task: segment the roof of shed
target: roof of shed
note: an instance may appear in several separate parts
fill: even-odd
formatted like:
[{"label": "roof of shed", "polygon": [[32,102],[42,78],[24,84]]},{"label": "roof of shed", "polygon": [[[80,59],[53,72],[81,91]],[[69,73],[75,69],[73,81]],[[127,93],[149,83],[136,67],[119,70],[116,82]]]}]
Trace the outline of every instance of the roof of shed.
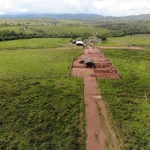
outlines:
[{"label": "roof of shed", "polygon": [[76,44],[82,44],[83,45],[84,44],[83,41],[77,41]]},{"label": "roof of shed", "polygon": [[85,64],[90,63],[94,63],[93,60],[94,59],[89,58],[85,58],[84,61],[84,63],[87,63]]},{"label": "roof of shed", "polygon": [[94,63],[93,60],[94,59],[88,58],[83,58],[79,59],[80,64],[82,62],[86,64],[89,63]]}]

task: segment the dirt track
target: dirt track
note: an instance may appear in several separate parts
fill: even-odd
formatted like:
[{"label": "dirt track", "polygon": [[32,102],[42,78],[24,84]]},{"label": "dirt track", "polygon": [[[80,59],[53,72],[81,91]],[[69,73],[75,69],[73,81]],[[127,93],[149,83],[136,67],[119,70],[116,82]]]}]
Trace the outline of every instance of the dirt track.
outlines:
[{"label": "dirt track", "polygon": [[[108,117],[107,112],[104,101],[102,99],[98,85],[95,77],[84,77],[84,95],[86,110],[87,128],[86,126],[87,138],[87,150],[104,150],[109,149],[118,150],[118,147],[116,143],[116,139],[114,131],[111,128]],[[108,143],[108,145],[105,144]]]},{"label": "dirt track", "polygon": [[[105,104],[100,93],[100,90],[97,83],[97,79],[95,75],[95,69],[91,68],[87,68],[84,64],[79,63],[77,58],[75,58],[73,62],[71,73],[72,76],[81,77],[83,77],[84,81],[84,94],[85,104],[87,127],[86,125],[87,141],[87,150],[108,150],[106,149],[119,150],[116,140],[115,134],[110,125]],[[91,57],[95,59],[96,61],[101,59],[103,64],[104,62],[108,63],[109,61],[100,50],[100,49],[89,47],[85,49],[84,50],[84,54],[78,57],[79,58],[87,57]],[[99,74],[103,74],[107,77],[112,77],[110,76],[106,76],[107,73],[102,73]],[[110,66],[105,68],[110,70]],[[98,68],[103,70],[104,68],[102,67],[103,68]],[[118,73],[110,73],[113,74],[113,75]],[[118,76],[115,77],[118,78]]]},{"label": "dirt track", "polygon": [[103,49],[124,49],[131,50],[129,49],[134,50],[150,50],[150,48],[139,47],[135,46],[130,46],[126,47],[128,46],[124,47],[119,47],[107,46],[108,47],[104,46],[101,46],[98,48]]}]

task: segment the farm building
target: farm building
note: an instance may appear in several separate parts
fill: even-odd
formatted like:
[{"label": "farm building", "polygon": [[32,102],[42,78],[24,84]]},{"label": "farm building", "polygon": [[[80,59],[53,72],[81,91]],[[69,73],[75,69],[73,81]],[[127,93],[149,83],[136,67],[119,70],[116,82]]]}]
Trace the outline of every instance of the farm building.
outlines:
[{"label": "farm building", "polygon": [[84,42],[82,41],[77,41],[76,44],[78,46],[83,46],[84,44]]}]

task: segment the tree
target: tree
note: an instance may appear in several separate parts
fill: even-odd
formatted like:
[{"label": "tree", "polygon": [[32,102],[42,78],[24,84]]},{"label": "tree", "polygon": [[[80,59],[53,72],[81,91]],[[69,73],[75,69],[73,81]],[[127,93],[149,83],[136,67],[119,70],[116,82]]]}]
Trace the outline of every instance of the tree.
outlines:
[{"label": "tree", "polygon": [[107,41],[107,37],[103,36],[101,38],[102,42],[106,42]]}]

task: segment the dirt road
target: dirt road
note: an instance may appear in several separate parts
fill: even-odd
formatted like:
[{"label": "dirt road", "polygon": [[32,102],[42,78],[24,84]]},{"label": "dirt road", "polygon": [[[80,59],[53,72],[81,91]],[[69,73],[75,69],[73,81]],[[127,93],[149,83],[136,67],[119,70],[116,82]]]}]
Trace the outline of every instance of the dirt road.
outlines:
[{"label": "dirt road", "polygon": [[135,46],[130,46],[126,47],[128,46],[124,47],[119,47],[107,46],[108,47],[105,46],[101,46],[98,48],[103,49],[121,49],[134,50],[150,50],[150,48],[139,47]]},{"label": "dirt road", "polygon": [[114,131],[111,128],[108,117],[107,112],[104,101],[102,99],[98,85],[95,77],[84,77],[84,95],[86,110],[87,128],[86,126],[87,138],[87,150],[108,150],[106,149],[118,150],[118,147],[116,143],[116,139]]},{"label": "dirt road", "polygon": [[[104,101],[102,100],[102,96],[101,96],[99,87],[97,83],[97,74],[95,77],[95,69],[91,68],[87,68],[84,64],[80,64],[78,60],[79,59],[83,58],[88,57],[92,58],[95,62],[96,64],[97,60],[100,64],[109,63],[109,61],[105,56],[100,49],[89,47],[88,47],[84,49],[84,54],[83,54],[77,58],[74,59],[72,69],[70,75],[77,77],[83,77],[84,81],[84,96],[85,104],[86,118],[86,122],[87,144],[87,150],[110,150],[108,149],[115,150],[119,150],[119,148],[116,141],[116,137],[114,132],[112,129],[109,121],[107,112]],[[111,63],[110,66],[106,66],[106,68],[104,66],[99,68],[100,69],[104,70],[104,69],[108,69],[109,71],[112,66],[112,64]],[[103,72],[102,73],[105,77],[107,73]],[[110,76],[106,76],[110,78],[112,77]],[[112,73],[113,75],[116,73]],[[115,77],[118,78],[118,76]]]}]

